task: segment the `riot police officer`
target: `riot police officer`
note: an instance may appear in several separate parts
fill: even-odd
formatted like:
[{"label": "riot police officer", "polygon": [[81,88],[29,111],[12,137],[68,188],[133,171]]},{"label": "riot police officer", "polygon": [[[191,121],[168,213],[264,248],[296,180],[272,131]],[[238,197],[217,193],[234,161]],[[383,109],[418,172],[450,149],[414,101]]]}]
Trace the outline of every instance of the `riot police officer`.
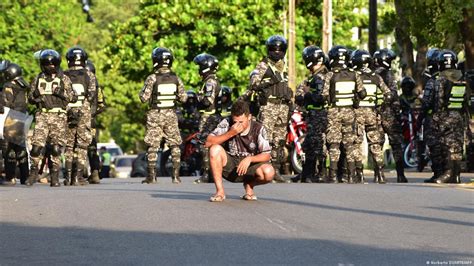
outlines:
[{"label": "riot police officer", "polygon": [[357,146],[356,149],[356,183],[363,181],[362,145],[365,134],[367,137],[368,149],[374,161],[374,183],[385,183],[383,153],[381,144],[383,141],[384,135],[380,133],[381,123],[377,116],[376,108],[380,106],[383,102],[391,100],[391,94],[390,90],[385,84],[381,77],[371,69],[373,62],[372,56],[366,50],[355,50],[351,56],[351,61],[353,69],[359,74],[367,93],[366,97],[358,101],[358,106],[355,110],[356,119],[358,127],[358,137],[356,141]]},{"label": "riot police officer", "polygon": [[36,122],[32,140],[32,148],[30,153],[32,161],[29,177],[24,184],[31,186],[36,180],[38,176],[38,169],[41,158],[42,151],[49,137],[52,147],[52,158],[51,187],[60,187],[59,178],[61,148],[65,146],[65,138],[67,123],[67,119],[66,110],[68,103],[77,101],[77,96],[72,87],[72,83],[69,77],[64,74],[60,68],[61,58],[58,52],[50,49],[41,50],[39,61],[42,72],[35,78],[32,84],[32,91],[28,99],[30,103],[37,105]]},{"label": "riot police officer", "polygon": [[222,120],[223,119],[229,117],[230,115],[231,110],[233,101],[232,100],[232,90],[227,86],[222,86],[217,99],[216,110]]},{"label": "riot police officer", "polygon": [[275,175],[273,180],[276,182],[292,182],[283,178],[280,174],[281,165],[286,161],[284,149],[286,141],[287,127],[289,116],[290,105],[292,104],[292,92],[288,85],[288,73],[286,64],[284,60],[288,44],[285,38],[279,35],[273,35],[266,40],[267,55],[250,74],[250,92],[257,92],[260,105],[260,111],[258,119],[262,122],[267,132],[269,140],[272,146],[271,157],[272,155],[272,164],[275,170]]},{"label": "riot police officer", "polygon": [[[88,157],[90,166],[91,174],[87,180],[89,184],[100,184],[99,169],[100,171],[100,159],[98,154],[97,145],[98,132],[97,131],[97,116],[104,111],[106,107],[105,96],[102,87],[100,87],[96,76],[96,96],[95,94],[96,102],[96,106],[90,106],[92,107],[96,107],[96,110],[91,110],[91,117],[92,119],[91,124],[92,140],[88,147],[87,152]],[[95,67],[91,60],[87,60],[85,68],[91,72],[95,75],[96,72]]]},{"label": "riot police officer", "polygon": [[[405,176],[404,172],[403,151],[402,147],[403,141],[401,122],[401,113],[396,81],[391,70],[391,63],[396,57],[394,52],[386,48],[384,48],[375,52],[373,56],[376,68],[375,72],[381,76],[391,92],[391,102],[384,102],[378,109],[379,117],[381,121],[383,131],[379,133],[383,135],[386,133],[388,135],[389,141],[393,154],[395,160],[397,176],[397,182],[402,183],[408,182]],[[381,144],[383,146],[385,138],[381,138],[384,140]]]},{"label": "riot police officer", "polygon": [[218,96],[221,90],[221,86],[216,74],[219,63],[217,58],[209,54],[203,53],[196,56],[193,61],[199,66],[199,73],[202,79],[203,84],[198,92],[198,108],[201,114],[199,126],[200,138],[201,145],[200,149],[202,154],[203,161],[202,170],[202,176],[194,181],[195,184],[213,182],[210,172],[209,149],[203,146],[210,132],[212,132],[220,121],[220,117],[216,112]]},{"label": "riot police officer", "polygon": [[324,80],[323,95],[325,102],[329,105],[328,114],[328,125],[326,138],[329,146],[330,166],[329,171],[328,182],[333,183],[337,183],[336,174],[338,170],[338,162],[340,155],[340,145],[342,143],[346,152],[348,175],[348,180],[354,180],[355,176],[355,143],[357,134],[354,107],[359,100],[364,99],[366,93],[359,75],[348,67],[350,57],[349,50],[343,46],[338,45],[331,48],[328,54],[331,71],[327,73]]},{"label": "riot police officer", "polygon": [[[441,138],[437,129],[437,123],[438,119],[434,121],[433,117],[437,116],[439,111],[435,102],[436,102],[435,95],[437,94],[435,90],[435,83],[439,76],[438,56],[440,52],[440,50],[436,48],[432,48],[427,53],[427,69],[424,73],[424,84],[421,113],[418,118],[417,128],[421,128],[423,125],[423,140],[429,148],[430,158],[432,162],[431,167],[434,175],[430,178],[423,181],[427,183],[434,183],[443,171],[445,163],[446,163],[442,153],[440,140]],[[423,148],[419,150],[420,154],[424,152],[424,143],[419,143]],[[420,163],[425,164],[422,160]]]},{"label": "riot police officer", "polygon": [[460,178],[462,154],[464,141],[464,128],[465,130],[464,115],[468,112],[470,97],[470,93],[466,86],[466,82],[462,79],[463,75],[461,71],[457,69],[457,56],[452,50],[442,50],[438,56],[438,61],[440,74],[435,83],[435,103],[436,107],[439,111],[439,115],[433,117],[433,120],[437,120],[438,130],[441,134],[441,143],[443,156],[446,160],[445,168],[442,174],[436,179],[436,183],[461,183]]},{"label": "riot police officer", "polygon": [[295,95],[295,102],[298,106],[302,106],[307,112],[307,124],[308,130],[302,146],[305,156],[301,175],[291,178],[293,182],[301,181],[303,183],[312,182],[317,168],[318,177],[314,181],[321,182],[325,180],[326,170],[326,139],[325,135],[327,127],[327,108],[324,104],[323,97],[323,92],[324,78],[328,71],[324,63],[325,55],[321,48],[312,45],[304,48],[302,55],[305,65],[310,72],[310,76],[301,83],[297,88]]},{"label": "riot police officer", "polygon": [[148,174],[147,178],[141,182],[149,184],[156,183],[156,171],[157,153],[163,138],[168,142],[171,152],[173,168],[172,177],[172,182],[176,184],[181,183],[180,176],[179,178],[181,152],[179,147],[182,141],[179,131],[178,122],[176,111],[177,106],[176,102],[185,102],[187,97],[183,83],[179,77],[171,70],[174,58],[170,50],[162,47],[157,47],[152,52],[152,59],[154,72],[146,78],[144,85],[139,94],[140,99],[143,103],[147,102],[149,106],[146,119],[146,131],[144,141],[147,146]]},{"label": "riot police officer", "polygon": [[[22,78],[22,70],[20,66],[16,64],[10,63],[5,70],[4,73],[5,82],[3,86],[3,90],[4,102],[2,102],[2,109],[3,106],[19,112],[27,114],[27,92],[31,86]],[[11,141],[8,141],[5,157],[5,171],[6,179],[3,184],[8,185],[14,185],[16,182],[16,170],[18,165],[20,172],[20,180],[21,184],[25,184],[26,179],[28,178],[29,172],[28,154],[26,148],[26,139],[24,139],[19,143],[15,143]]]},{"label": "riot police officer", "polygon": [[200,114],[197,108],[197,95],[193,90],[189,90],[185,93],[187,94],[187,98],[186,102],[182,104],[182,108],[179,109],[178,114],[178,122],[181,132],[185,135],[193,134],[199,130],[199,124]]},{"label": "riot police officer", "polygon": [[[66,138],[65,165],[66,171],[64,185],[83,185],[87,183],[83,176],[84,169],[87,158],[87,149],[92,140],[92,133],[91,126],[92,112],[96,110],[97,102],[97,97],[96,78],[94,74],[86,68],[86,62],[88,58],[87,53],[80,47],[72,47],[67,51],[66,56],[69,69],[64,72],[71,80],[73,88],[78,98],[76,102],[68,104],[68,126],[66,130]],[[74,162],[76,165],[74,175],[72,172]]]}]

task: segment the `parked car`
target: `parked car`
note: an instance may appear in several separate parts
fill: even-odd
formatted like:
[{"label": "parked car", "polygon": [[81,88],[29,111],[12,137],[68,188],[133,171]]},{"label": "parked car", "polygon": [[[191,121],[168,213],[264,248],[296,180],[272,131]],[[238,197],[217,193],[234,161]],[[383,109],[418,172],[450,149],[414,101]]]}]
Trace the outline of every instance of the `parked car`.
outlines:
[{"label": "parked car", "polygon": [[120,146],[113,142],[108,142],[110,143],[97,143],[97,148],[100,150],[101,147],[105,147],[109,153],[110,153],[112,158],[119,155],[123,155],[123,152]]},{"label": "parked car", "polygon": [[[148,175],[147,164],[146,156],[146,152],[143,152],[138,154],[135,160],[133,161],[131,173],[131,177],[145,177]],[[155,172],[157,173],[157,176],[162,176],[162,174],[160,170],[160,165],[162,150],[158,151],[158,152],[156,168]]]},{"label": "parked car", "polygon": [[113,178],[128,178],[131,176],[132,168],[133,161],[137,158],[137,155],[117,155],[119,156],[115,156],[111,164],[110,176]]}]

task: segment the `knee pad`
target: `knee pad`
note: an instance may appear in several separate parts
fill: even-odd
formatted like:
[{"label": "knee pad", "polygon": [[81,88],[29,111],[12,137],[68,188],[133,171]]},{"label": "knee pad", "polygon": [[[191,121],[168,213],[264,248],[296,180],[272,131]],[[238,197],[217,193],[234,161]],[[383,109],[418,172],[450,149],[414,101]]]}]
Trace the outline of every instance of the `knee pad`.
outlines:
[{"label": "knee pad", "polygon": [[33,145],[32,148],[31,152],[31,156],[35,157],[39,157],[41,155],[43,148],[43,147],[35,145]]},{"label": "knee pad", "polygon": [[180,158],[181,154],[181,152],[179,146],[175,145],[171,145],[173,146],[170,146],[171,154],[173,158],[174,160],[175,158],[175,160]]},{"label": "knee pad", "polygon": [[55,144],[53,145],[52,146],[51,151],[51,155],[55,157],[60,156],[61,154],[61,146]]},{"label": "knee pad", "polygon": [[158,147],[150,146],[147,147],[147,152],[146,157],[149,162],[156,162],[157,160],[157,153],[159,149]]}]

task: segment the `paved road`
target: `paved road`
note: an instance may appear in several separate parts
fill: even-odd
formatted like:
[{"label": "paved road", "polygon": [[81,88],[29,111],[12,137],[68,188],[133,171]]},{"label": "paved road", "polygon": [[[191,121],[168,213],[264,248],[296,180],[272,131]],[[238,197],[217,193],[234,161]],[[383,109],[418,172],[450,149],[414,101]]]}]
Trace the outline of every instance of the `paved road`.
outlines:
[{"label": "paved road", "polygon": [[[241,184],[225,183],[227,199],[224,203],[211,203],[207,201],[214,189],[213,184],[193,185],[191,177],[185,177],[182,185],[172,185],[170,178],[161,178],[158,185],[142,185],[139,179],[110,179],[97,186],[51,188],[43,183],[29,188],[23,186],[0,187],[0,265],[197,265],[266,265],[270,264],[297,265],[424,265],[457,261],[474,262],[474,207],[473,186],[447,185],[426,185],[421,182],[429,174],[409,173],[411,183],[405,184],[368,185],[326,184],[271,184],[255,189],[260,200],[249,203],[238,198],[244,193]],[[464,181],[474,178],[474,174],[464,175]]]}]

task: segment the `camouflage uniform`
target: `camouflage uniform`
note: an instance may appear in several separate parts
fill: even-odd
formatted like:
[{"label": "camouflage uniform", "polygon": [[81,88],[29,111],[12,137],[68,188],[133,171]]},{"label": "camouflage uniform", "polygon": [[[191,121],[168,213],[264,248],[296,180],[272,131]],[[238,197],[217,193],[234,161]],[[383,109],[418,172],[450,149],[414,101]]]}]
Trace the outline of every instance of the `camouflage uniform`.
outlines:
[{"label": "camouflage uniform", "polygon": [[180,78],[170,71],[168,67],[158,68],[156,72],[148,76],[142,89],[139,94],[140,99],[143,103],[148,102],[150,107],[147,113],[146,122],[146,131],[144,141],[147,146],[148,176],[142,183],[156,183],[155,169],[157,160],[157,152],[164,137],[170,148],[173,164],[173,173],[172,175],[173,183],[179,183],[180,156],[181,156],[180,146],[182,142],[178,125],[178,120],[175,102],[177,98],[181,102],[185,102],[187,97],[183,83]]},{"label": "camouflage uniform", "polygon": [[440,139],[441,141],[441,137],[437,129],[436,121],[439,121],[439,119],[433,119],[438,116],[439,111],[436,107],[435,103],[437,94],[435,84],[439,73],[435,73],[437,74],[431,76],[431,78],[426,81],[424,88],[422,102],[422,108],[421,113],[419,119],[420,122],[423,122],[423,139],[428,147],[430,154],[430,158],[432,162],[431,166],[433,173],[433,177],[424,181],[426,182],[434,182],[442,173],[444,168],[445,160],[442,153]]},{"label": "camouflage uniform", "polygon": [[343,143],[347,156],[348,168],[350,172],[349,178],[355,178],[355,173],[356,149],[355,145],[357,134],[355,115],[353,106],[356,101],[359,94],[363,94],[364,89],[363,84],[358,74],[349,69],[333,68],[326,76],[324,82],[323,97],[329,103],[328,118],[328,126],[326,136],[329,147],[330,165],[329,182],[336,182],[336,175],[338,168],[337,163],[340,156],[340,144]]},{"label": "camouflage uniform", "polygon": [[[403,141],[403,136],[401,124],[401,116],[400,103],[397,91],[397,85],[392,71],[380,66],[376,71],[383,79],[383,80],[390,90],[392,100],[389,102],[385,102],[378,110],[383,130],[380,131],[381,136],[384,136],[385,132],[388,136],[390,145],[395,159],[397,175],[397,182],[407,182],[404,172],[403,151],[402,147]],[[385,138],[384,137],[381,144],[383,148]]]},{"label": "camouflage uniform", "polygon": [[[68,126],[66,129],[66,147],[65,151],[66,167],[66,176],[65,185],[72,185],[85,184],[85,180],[83,180],[83,171],[87,161],[87,149],[93,138],[91,127],[92,110],[96,111],[97,102],[96,93],[97,95],[96,78],[92,72],[81,66],[74,66],[64,72],[71,80],[73,88],[79,99],[74,103],[68,103]],[[74,160],[76,163],[76,173],[72,177],[72,171]]]},{"label": "camouflage uniform", "polygon": [[272,160],[272,164],[276,172],[274,180],[278,182],[288,182],[279,175],[280,167],[285,160],[284,151],[286,141],[287,129],[289,118],[289,113],[292,95],[292,92],[288,86],[287,69],[283,60],[275,62],[265,57],[252,72],[250,76],[250,90],[255,91],[259,94],[260,104],[261,105],[258,120],[262,122],[267,131],[272,148],[271,154]]},{"label": "camouflage uniform", "polygon": [[[463,75],[459,70],[446,70],[440,73],[440,76],[435,85],[437,94],[435,97],[438,110],[440,111],[437,116],[433,117],[437,126],[436,130],[440,133],[443,158],[446,158],[446,168],[443,174],[437,180],[438,183],[445,183],[449,182],[460,183],[460,162],[462,158],[464,139],[464,131],[466,127],[464,114],[467,113],[470,96],[470,92],[464,81],[459,80],[459,76]],[[458,76],[452,73],[457,71]]]},{"label": "camouflage uniform", "polygon": [[209,149],[204,146],[208,135],[215,129],[221,120],[221,118],[217,112],[216,114],[216,108],[217,100],[221,87],[216,75],[214,74],[208,74],[203,80],[203,85],[199,91],[197,96],[199,104],[198,108],[201,114],[199,124],[199,137],[201,145],[200,148],[203,160],[202,169],[202,177],[194,181],[195,183],[208,182],[212,181],[212,177],[210,177],[210,168]]},{"label": "camouflage uniform", "polygon": [[64,73],[60,72],[53,78],[43,73],[39,74],[34,80],[32,84],[32,91],[29,97],[29,102],[37,105],[38,108],[35,116],[36,122],[32,139],[32,151],[30,152],[32,161],[29,178],[26,182],[27,185],[31,185],[36,181],[38,174],[38,168],[41,161],[41,151],[44,147],[49,137],[53,150],[51,160],[52,162],[51,185],[57,186],[60,183],[57,183],[60,166],[61,147],[65,146],[65,140],[67,121],[66,108],[69,102],[74,102],[78,99],[73,89],[71,80]]},{"label": "camouflage uniform", "polygon": [[[22,146],[8,141],[5,157],[5,168],[6,180],[11,180],[15,184],[17,163],[20,170],[20,180],[21,184],[24,184],[29,174],[29,160],[25,141]],[[28,113],[27,106],[27,90],[31,87],[21,78],[19,79],[7,82],[3,86],[3,94],[4,98],[2,102],[3,106],[22,113]]]},{"label": "camouflage uniform", "polygon": [[364,86],[367,92],[367,96],[357,104],[360,107],[355,109],[355,113],[357,124],[357,134],[358,136],[355,143],[356,147],[355,151],[356,163],[357,182],[363,181],[362,146],[365,135],[367,135],[368,149],[375,163],[374,170],[375,177],[374,182],[384,183],[385,181],[383,170],[383,154],[382,147],[384,140],[384,135],[381,129],[382,126],[377,114],[376,107],[381,105],[384,101],[386,99],[390,98],[391,91],[385,84],[381,77],[373,72],[358,72],[364,84]]},{"label": "camouflage uniform", "polygon": [[97,150],[97,143],[98,133],[96,127],[97,115],[101,113],[105,110],[106,106],[104,92],[103,94],[103,90],[100,86],[96,78],[96,93],[95,97],[97,102],[96,110],[91,110],[91,126],[92,140],[87,149],[87,155],[89,160],[90,166],[91,174],[88,179],[89,184],[99,184],[100,182],[99,172],[100,168],[100,159]]},{"label": "camouflage uniform", "polygon": [[[315,174],[317,165],[317,170],[318,177],[315,181],[319,182],[325,180],[327,151],[326,144],[327,116],[327,110],[322,100],[322,94],[324,78],[325,74],[329,71],[324,66],[316,72],[312,74],[312,76],[302,82],[297,88],[295,95],[295,102],[299,105],[303,105],[307,112],[307,127],[308,129],[302,145],[302,148],[305,154],[305,160],[303,166],[303,170],[301,174],[301,182],[307,182],[307,178],[312,179]],[[321,97],[320,102],[319,103],[317,97]]]}]

